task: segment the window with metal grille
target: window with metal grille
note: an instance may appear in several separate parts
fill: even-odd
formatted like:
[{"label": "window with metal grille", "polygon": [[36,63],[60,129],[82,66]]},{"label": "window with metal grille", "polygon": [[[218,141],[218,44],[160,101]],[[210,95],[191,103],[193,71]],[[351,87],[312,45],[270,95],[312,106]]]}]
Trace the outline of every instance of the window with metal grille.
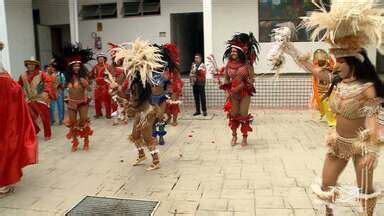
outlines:
[{"label": "window with metal grille", "polygon": [[125,17],[132,16],[156,15],[160,15],[160,0],[125,0],[123,8],[122,13]]},{"label": "window with metal grille", "polygon": [[80,12],[80,17],[84,20],[96,19],[111,18],[116,18],[117,16],[117,4],[115,3],[109,3],[107,4],[103,4],[87,5],[83,5]]}]

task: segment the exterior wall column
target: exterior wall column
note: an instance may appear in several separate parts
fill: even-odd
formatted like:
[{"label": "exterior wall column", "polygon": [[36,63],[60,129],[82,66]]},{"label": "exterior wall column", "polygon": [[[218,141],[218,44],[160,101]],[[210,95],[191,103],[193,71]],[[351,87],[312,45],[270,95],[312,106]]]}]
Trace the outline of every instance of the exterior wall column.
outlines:
[{"label": "exterior wall column", "polygon": [[[203,0],[203,12],[204,32],[204,47],[205,59],[208,55],[213,54],[213,46],[212,27],[212,0]],[[212,74],[207,74],[207,78],[212,78]]]},{"label": "exterior wall column", "polygon": [[3,65],[6,70],[12,73],[12,70],[10,62],[10,57],[9,50],[10,48],[8,40],[8,30],[5,8],[5,0],[0,0],[0,26],[2,26],[0,29],[0,42],[1,40],[4,44],[4,48],[3,51],[0,52],[0,63],[1,61]]},{"label": "exterior wall column", "polygon": [[71,42],[72,44],[80,42],[79,41],[79,33],[78,12],[79,14],[78,5],[78,0],[68,0],[69,4],[69,14],[70,26]]}]

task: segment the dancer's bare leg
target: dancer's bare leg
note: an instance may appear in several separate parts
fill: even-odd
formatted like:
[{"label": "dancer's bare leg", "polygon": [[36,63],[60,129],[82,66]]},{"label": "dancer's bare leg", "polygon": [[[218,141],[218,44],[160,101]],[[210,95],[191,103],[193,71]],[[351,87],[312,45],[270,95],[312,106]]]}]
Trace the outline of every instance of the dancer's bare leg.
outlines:
[{"label": "dancer's bare leg", "polygon": [[[249,114],[249,109],[251,101],[251,97],[249,96],[245,96],[241,98],[239,106],[239,110],[240,116],[245,117],[247,117]],[[242,134],[243,136],[243,137],[242,141],[241,146],[247,146],[248,144],[247,140],[248,134],[247,132],[246,132]],[[245,123],[248,124],[249,127],[249,123]],[[244,127],[243,124],[242,127]]]},{"label": "dancer's bare leg", "polygon": [[[341,159],[336,157],[329,154],[327,154],[325,159],[323,168],[322,173],[322,190],[326,192],[327,191],[329,191],[331,187],[336,186],[337,182],[338,179],[340,175],[345,168],[348,163],[348,160]],[[332,209],[327,206],[326,209],[326,216],[333,216],[333,212]],[[327,201],[331,202],[336,198],[334,197],[330,197],[329,201],[328,199]]]},{"label": "dancer's bare leg", "polygon": [[[82,126],[84,131],[84,129],[86,130],[87,128],[85,127],[89,127],[88,109],[88,105],[84,105],[79,107],[79,112],[80,126]],[[84,144],[83,149],[87,151],[88,149],[89,151],[89,137],[88,135],[84,137]]]},{"label": "dancer's bare leg", "polygon": [[67,111],[69,120],[69,130],[70,130],[69,134],[71,134],[72,142],[71,140],[72,145],[71,150],[73,152],[77,151],[77,148],[79,144],[78,137],[78,133],[77,126],[78,128],[77,114],[77,110],[72,109],[68,109]]},{"label": "dancer's bare leg", "polygon": [[[239,115],[240,109],[240,101],[232,96],[230,99],[232,104],[230,112],[231,117],[237,117]],[[239,122],[234,121],[233,124],[236,124],[236,126],[231,127],[232,133],[231,145],[233,146],[236,145],[237,141],[237,129],[239,125]],[[230,120],[231,122],[231,119]]]},{"label": "dancer's bare leg", "polygon": [[[356,175],[358,187],[361,189],[361,193],[367,195],[371,194],[375,192],[373,186],[373,177],[374,169],[373,167],[369,169],[363,164],[364,157],[359,155],[355,155],[353,159]],[[374,212],[374,209],[376,205],[376,197],[371,197],[373,198],[361,199],[361,203],[363,208],[363,210],[366,216],[372,216]]]}]

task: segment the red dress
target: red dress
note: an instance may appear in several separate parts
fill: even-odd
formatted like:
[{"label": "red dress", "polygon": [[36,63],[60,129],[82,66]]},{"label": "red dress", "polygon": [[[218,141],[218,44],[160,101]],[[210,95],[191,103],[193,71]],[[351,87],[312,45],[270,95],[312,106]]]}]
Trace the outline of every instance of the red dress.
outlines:
[{"label": "red dress", "polygon": [[11,77],[6,73],[0,73],[0,98],[1,96],[0,105],[0,121],[3,124],[0,124],[0,187],[1,187],[13,184],[19,181],[22,175],[22,168],[28,165],[35,164],[37,163],[37,141],[33,123],[28,110],[28,106],[25,101],[23,91],[19,84],[11,79]]},{"label": "red dress", "polygon": [[180,105],[178,104],[182,103],[178,100],[179,98],[182,94],[182,90],[184,83],[182,80],[179,72],[172,72],[166,71],[166,76],[170,82],[170,92],[172,93],[173,99],[169,101],[167,105],[166,112],[170,114],[175,114],[180,113]]},{"label": "red dress", "polygon": [[106,117],[110,117],[111,115],[112,104],[112,100],[111,96],[108,91],[109,89],[108,83],[104,80],[105,74],[105,70],[107,69],[112,73],[111,67],[107,64],[96,64],[93,69],[92,72],[92,76],[95,78],[96,82],[96,86],[94,94],[95,100],[95,107],[96,115],[98,116],[102,116],[102,104],[104,104],[106,112]]}]

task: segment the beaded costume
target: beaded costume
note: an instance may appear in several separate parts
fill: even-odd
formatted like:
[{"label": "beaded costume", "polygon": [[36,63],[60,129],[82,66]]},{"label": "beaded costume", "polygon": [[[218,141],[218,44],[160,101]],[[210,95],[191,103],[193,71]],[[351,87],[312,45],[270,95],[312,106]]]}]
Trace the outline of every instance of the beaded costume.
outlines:
[{"label": "beaded costume", "polygon": [[122,66],[126,74],[126,78],[129,84],[127,91],[130,98],[127,108],[128,114],[134,116],[134,119],[132,132],[129,136],[129,140],[134,143],[138,151],[138,156],[136,160],[133,164],[135,166],[146,160],[145,152],[143,147],[147,147],[147,148],[152,156],[152,163],[147,170],[152,170],[160,168],[159,152],[156,146],[157,142],[152,133],[153,126],[156,119],[159,118],[159,110],[158,106],[151,104],[151,86],[154,82],[153,72],[154,72],[162,68],[162,63],[160,51],[157,47],[151,45],[146,41],[137,39],[133,42],[119,45],[109,50],[116,62],[122,59],[123,63]]}]

